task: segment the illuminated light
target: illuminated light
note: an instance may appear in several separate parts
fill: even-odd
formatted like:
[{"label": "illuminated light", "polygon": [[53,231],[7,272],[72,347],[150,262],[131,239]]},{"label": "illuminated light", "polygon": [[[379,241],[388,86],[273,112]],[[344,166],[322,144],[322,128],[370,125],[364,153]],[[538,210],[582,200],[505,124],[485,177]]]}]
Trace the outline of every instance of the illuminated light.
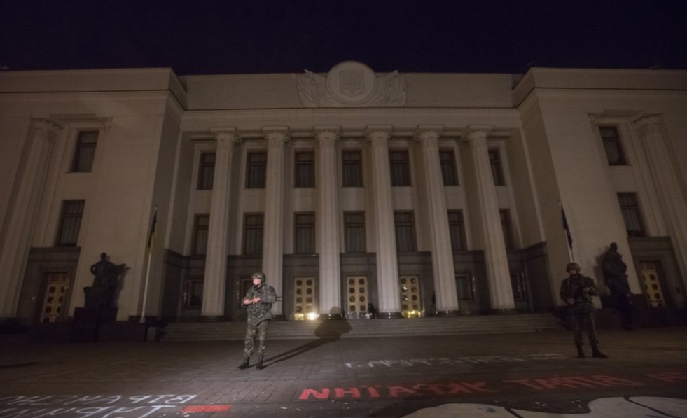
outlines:
[{"label": "illuminated light", "polygon": [[296,314],[294,314],[294,320],[297,320],[302,321],[306,319],[304,314],[300,313]]},{"label": "illuminated light", "polygon": [[317,320],[317,314],[313,312],[307,314],[308,320],[314,321]]}]

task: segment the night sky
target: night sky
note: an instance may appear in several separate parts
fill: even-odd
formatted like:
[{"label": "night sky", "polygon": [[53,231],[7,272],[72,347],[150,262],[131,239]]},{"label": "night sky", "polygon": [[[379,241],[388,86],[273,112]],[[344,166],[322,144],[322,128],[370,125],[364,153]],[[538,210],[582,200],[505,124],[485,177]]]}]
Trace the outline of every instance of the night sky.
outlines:
[{"label": "night sky", "polygon": [[5,70],[171,67],[178,75],[228,73],[301,73],[304,69],[326,73],[333,65],[346,60],[362,61],[376,71],[483,73],[525,73],[528,67],[635,68],[687,69],[687,0],[620,0],[616,1],[556,0],[455,0],[449,1],[315,0],[196,0],[182,1],[160,0],[0,0],[0,66]]}]

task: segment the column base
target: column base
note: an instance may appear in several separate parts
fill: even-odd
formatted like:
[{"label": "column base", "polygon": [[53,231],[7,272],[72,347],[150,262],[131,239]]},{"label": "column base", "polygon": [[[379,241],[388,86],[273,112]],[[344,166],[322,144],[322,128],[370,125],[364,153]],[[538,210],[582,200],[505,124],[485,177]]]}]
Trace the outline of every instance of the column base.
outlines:
[{"label": "column base", "polygon": [[401,312],[379,312],[377,315],[377,319],[402,319],[404,318]]},{"label": "column base", "polygon": [[224,322],[228,320],[229,320],[229,318],[225,316],[208,315],[206,316],[201,316],[200,318],[200,322]]},{"label": "column base", "polygon": [[518,313],[516,309],[514,308],[507,308],[503,309],[493,309],[489,312],[492,314],[503,315],[507,315],[516,314]]},{"label": "column base", "polygon": [[443,311],[437,311],[435,314],[435,316],[440,317],[450,317],[459,316],[460,314],[459,310],[445,310]]},{"label": "column base", "polygon": [[342,315],[340,314],[320,314],[319,316],[319,320],[340,320],[344,319]]}]

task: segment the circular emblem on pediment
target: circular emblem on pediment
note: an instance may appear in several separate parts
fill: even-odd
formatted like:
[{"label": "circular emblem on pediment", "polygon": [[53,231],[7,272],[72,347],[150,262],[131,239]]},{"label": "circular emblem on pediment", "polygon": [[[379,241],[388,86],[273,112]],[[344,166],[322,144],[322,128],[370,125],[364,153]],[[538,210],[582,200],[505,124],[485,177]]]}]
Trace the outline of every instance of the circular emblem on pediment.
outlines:
[{"label": "circular emblem on pediment", "polygon": [[371,96],[375,89],[376,76],[372,70],[364,64],[353,61],[345,61],[333,67],[328,73],[326,79],[326,86],[329,93],[337,99],[344,103],[351,104],[357,104],[364,103]]}]

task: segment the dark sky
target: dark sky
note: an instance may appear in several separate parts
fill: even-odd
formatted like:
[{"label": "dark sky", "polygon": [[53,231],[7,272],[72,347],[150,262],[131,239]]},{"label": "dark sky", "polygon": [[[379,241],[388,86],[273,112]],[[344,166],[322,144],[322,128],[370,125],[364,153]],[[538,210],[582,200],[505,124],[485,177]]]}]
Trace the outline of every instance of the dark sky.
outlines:
[{"label": "dark sky", "polygon": [[500,0],[407,1],[403,0],[195,0],[183,1],[161,0],[0,0],[0,66],[14,70],[151,67],[172,67],[177,74],[250,73],[299,73],[306,69],[324,73],[339,61],[359,60],[376,71],[433,72],[524,73],[528,67],[651,68],[687,69],[687,0]]}]

